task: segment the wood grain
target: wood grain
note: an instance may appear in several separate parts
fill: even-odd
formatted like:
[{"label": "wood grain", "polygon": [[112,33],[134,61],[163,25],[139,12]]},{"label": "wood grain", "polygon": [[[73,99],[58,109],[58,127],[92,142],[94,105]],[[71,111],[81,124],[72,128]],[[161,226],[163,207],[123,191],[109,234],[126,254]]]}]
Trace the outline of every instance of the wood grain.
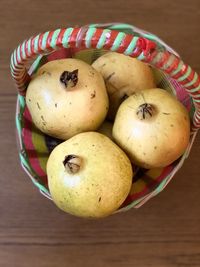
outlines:
[{"label": "wood grain", "polygon": [[83,25],[93,22],[102,22],[119,21],[129,23],[153,32],[161,37],[181,54],[184,60],[200,72],[200,34],[200,25],[199,21],[200,13],[200,0],[182,0],[173,1],[159,0],[155,1],[109,0],[94,1],[68,0],[52,1],[8,0],[0,0],[1,13],[0,20],[0,149],[0,219],[0,266],[5,267],[44,267],[67,266],[75,267],[84,266],[109,267],[114,266],[133,267],[175,267],[200,267],[200,169],[199,165],[200,151],[200,135],[198,135],[189,158],[170,184],[163,192],[139,209],[120,214],[96,221],[79,219],[63,213],[56,208],[53,203],[42,196],[32,184],[30,180],[20,167],[17,152],[15,136],[15,122],[14,115],[15,111],[16,93],[9,71],[9,64],[10,54],[17,45],[26,38],[43,31],[71,25]]}]

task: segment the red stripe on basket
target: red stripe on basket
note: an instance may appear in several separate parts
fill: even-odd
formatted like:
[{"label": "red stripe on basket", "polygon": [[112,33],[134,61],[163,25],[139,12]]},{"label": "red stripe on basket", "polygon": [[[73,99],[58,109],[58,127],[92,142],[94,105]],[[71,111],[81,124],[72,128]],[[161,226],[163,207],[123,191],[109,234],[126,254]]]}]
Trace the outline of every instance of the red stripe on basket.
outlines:
[{"label": "red stripe on basket", "polygon": [[13,55],[13,60],[14,68],[17,72],[19,69],[19,71],[24,67],[22,63],[18,60],[17,54],[17,50],[16,49]]},{"label": "red stripe on basket", "polygon": [[127,48],[133,39],[135,37],[132,35],[126,35],[123,39],[119,47],[116,51],[116,52],[123,53]]},{"label": "red stripe on basket", "polygon": [[200,124],[200,123],[199,119],[195,116],[194,117],[194,124],[197,128]]},{"label": "red stripe on basket", "polygon": [[15,57],[17,64],[18,65],[22,65],[22,64],[19,58],[18,59],[18,54],[17,50],[18,52],[18,48],[15,52]]},{"label": "red stripe on basket", "polygon": [[[38,176],[45,177],[46,175],[46,174],[43,170],[40,165],[36,151],[32,141],[32,121],[31,116],[29,112],[27,107],[26,107],[23,114],[24,118],[24,126],[22,134],[23,134],[23,139],[25,147],[25,148],[29,161],[32,168]],[[48,180],[44,181],[47,182],[47,181]]]},{"label": "red stripe on basket", "polygon": [[82,28],[80,28],[80,30],[78,32],[76,40],[76,47],[73,48],[73,52],[74,51],[73,53],[76,53],[77,52],[84,49],[85,47],[86,49],[86,37],[87,31],[88,29],[84,27]]},{"label": "red stripe on basket", "polygon": [[29,76],[26,71],[24,71],[20,73],[20,77],[19,74],[17,77],[16,75],[15,81],[16,79],[16,83],[21,83],[21,81],[27,77],[28,76]]},{"label": "red stripe on basket", "polygon": [[59,34],[57,38],[56,45],[58,47],[62,48],[63,46],[63,42],[62,44],[63,37],[66,31],[66,29],[62,29]]},{"label": "red stripe on basket", "polygon": [[19,46],[16,51],[16,55],[15,53],[17,63],[18,65],[22,63],[21,62],[20,58],[18,58],[18,54]]},{"label": "red stripe on basket", "polygon": [[99,40],[103,32],[103,30],[101,29],[97,29],[94,34],[91,40],[91,48],[96,48]]},{"label": "red stripe on basket", "polygon": [[[139,40],[142,51],[145,57],[145,58],[146,59],[142,60],[148,63],[150,63],[152,59],[156,56],[158,50],[156,50],[156,45],[157,47],[156,43],[155,43],[150,40],[146,39],[142,37],[140,37]],[[163,61],[167,59],[166,58],[164,55]],[[160,67],[162,66],[161,62],[160,61],[161,66]],[[158,62],[157,62],[158,64],[160,63]]]},{"label": "red stripe on basket", "polygon": [[20,62],[18,60],[17,56],[15,56],[15,61],[17,62],[17,66],[15,62],[14,64],[15,68],[15,70],[20,71],[22,70],[20,69],[24,69],[24,65]]},{"label": "red stripe on basket", "polygon": [[[177,79],[182,76],[186,73],[188,69],[188,65],[186,65],[184,64],[179,72],[174,75],[170,76],[174,79]],[[182,81],[182,83],[185,83],[185,81]]]},{"label": "red stripe on basket", "polygon": [[200,109],[200,102],[196,102],[194,103],[197,108]]},{"label": "red stripe on basket", "polygon": [[29,74],[28,76],[27,72],[24,72],[22,76],[21,77],[17,77],[15,78],[16,82],[16,83],[20,85],[22,81],[30,80],[29,79]]},{"label": "red stripe on basket", "polygon": [[113,31],[106,33],[110,36],[106,37],[106,40],[104,45],[103,48],[108,49],[110,49],[112,47],[115,40],[118,35],[118,32],[116,31]]},{"label": "red stripe on basket", "polygon": [[190,89],[191,89],[195,88],[200,85],[197,85],[197,86],[193,86],[193,87],[189,89],[187,88],[186,87],[187,92],[189,92],[192,96],[193,99],[199,99],[200,97],[200,90],[195,92],[190,92]]},{"label": "red stripe on basket", "polygon": [[40,54],[43,50],[42,47],[42,42],[44,34],[43,33],[39,35],[38,44],[38,51]]},{"label": "red stripe on basket", "polygon": [[[165,71],[168,75],[169,74],[176,69],[177,69],[178,66],[180,62],[180,59],[174,56],[174,62],[173,60],[172,64],[170,64],[168,68],[165,69]],[[167,62],[166,63],[167,65]]]},{"label": "red stripe on basket", "polygon": [[194,79],[195,73],[195,71],[191,70],[191,72],[188,77],[185,78],[185,80],[179,82],[183,85],[183,86],[189,82],[190,82]]},{"label": "red stripe on basket", "polygon": [[74,28],[71,34],[69,39],[69,43],[74,47],[76,47],[77,36],[80,30],[79,28]]},{"label": "red stripe on basket", "polygon": [[160,57],[160,61],[156,62],[155,66],[160,69],[162,69],[165,64],[166,64],[169,59],[170,55],[168,52],[163,53],[163,55],[164,56]]},{"label": "red stripe on basket", "polygon": [[[198,77],[196,82],[190,86],[188,86],[186,87],[188,91],[191,89],[197,88],[200,84],[200,78]],[[191,93],[195,95],[196,94],[200,94],[200,90],[198,91],[193,93]],[[188,82],[190,82],[189,80]]]},{"label": "red stripe on basket", "polygon": [[[198,92],[193,92],[195,93],[190,93],[192,94],[192,98],[195,100],[199,100],[200,98],[200,93]],[[188,90],[187,89],[187,91],[188,91]]]},{"label": "red stripe on basket", "polygon": [[47,50],[52,51],[53,50],[51,46],[52,37],[54,33],[54,31],[50,31],[48,34],[46,42],[46,49],[49,49]]},{"label": "red stripe on basket", "polygon": [[[197,81],[193,84],[193,88],[198,88],[196,87],[200,86],[200,76],[198,76]],[[199,92],[200,94],[200,89]]]},{"label": "red stripe on basket", "polygon": [[[22,83],[17,84],[18,90],[21,92],[25,90],[28,83],[28,80],[24,80],[26,81],[22,84]],[[24,84],[25,84],[25,85],[24,86]]]},{"label": "red stripe on basket", "polygon": [[31,57],[30,56],[28,52],[28,42],[29,44],[28,39],[25,43],[25,53],[27,58]]},{"label": "red stripe on basket", "polygon": [[20,61],[23,62],[24,58],[23,60],[22,49],[22,43],[20,46]]},{"label": "red stripe on basket", "polygon": [[31,40],[31,48],[30,46],[31,50],[30,48],[31,52],[31,56],[35,55],[34,46],[35,38],[37,37],[32,37]]},{"label": "red stripe on basket", "polygon": [[[13,72],[12,75],[15,79],[16,81],[18,79],[19,81],[19,72],[23,71],[23,69],[21,69],[21,70]],[[20,74],[21,76],[21,73]]]},{"label": "red stripe on basket", "polygon": [[144,48],[145,50],[143,38],[141,37],[140,36],[138,40],[137,40],[135,49],[133,51],[130,56],[134,57],[138,57],[143,51]]},{"label": "red stripe on basket", "polygon": [[24,66],[22,64],[18,65],[17,65],[14,63],[13,62],[14,66],[11,66],[12,74],[16,74],[17,72],[17,74],[23,70],[24,70]]}]

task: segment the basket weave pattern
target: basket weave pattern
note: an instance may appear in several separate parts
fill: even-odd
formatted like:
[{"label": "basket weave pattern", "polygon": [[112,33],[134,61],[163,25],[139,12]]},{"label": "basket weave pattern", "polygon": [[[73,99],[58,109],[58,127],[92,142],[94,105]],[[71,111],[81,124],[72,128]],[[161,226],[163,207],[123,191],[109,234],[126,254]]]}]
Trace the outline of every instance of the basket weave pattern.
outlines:
[{"label": "basket weave pattern", "polygon": [[[184,63],[175,51],[154,35],[143,31],[133,26],[125,24],[103,24],[99,25],[88,25],[88,27],[60,29],[37,35],[23,42],[13,53],[11,57],[11,73],[19,92],[17,103],[16,121],[19,145],[19,153],[22,166],[40,191],[50,198],[48,190],[47,180],[45,168],[47,159],[52,146],[56,145],[58,140],[50,139],[35,128],[25,102],[25,93],[32,74],[36,71],[39,66],[50,60],[66,57],[86,58],[89,64],[106,50],[115,51],[138,59],[149,64],[156,69],[161,70],[156,72],[160,81],[159,86],[165,89],[169,88],[188,109],[192,122],[191,137],[189,145],[183,156],[177,161],[163,169],[149,170],[141,173],[137,181],[134,181],[133,189],[124,204],[120,211],[126,210],[132,207],[139,207],[152,197],[162,191],[182,165],[185,159],[188,155],[200,124],[200,79],[197,73],[189,66]],[[32,59],[38,55],[38,57],[28,72],[25,66],[26,61]]]}]

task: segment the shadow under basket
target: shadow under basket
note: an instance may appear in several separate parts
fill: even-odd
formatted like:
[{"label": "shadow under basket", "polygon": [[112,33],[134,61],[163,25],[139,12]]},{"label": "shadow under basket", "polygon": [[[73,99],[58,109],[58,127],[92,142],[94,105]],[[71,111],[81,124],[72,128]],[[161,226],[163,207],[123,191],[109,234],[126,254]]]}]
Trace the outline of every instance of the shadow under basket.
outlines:
[{"label": "shadow under basket", "polygon": [[[197,113],[197,107],[192,94],[195,93],[197,102],[199,95],[199,84],[194,80],[192,85],[192,78],[188,78],[190,74],[185,68],[191,68],[183,63],[176,52],[153,34],[145,32],[131,25],[116,23],[110,24],[95,24],[77,28],[60,29],[58,30],[33,37],[26,41],[16,49],[11,58],[11,72],[19,90],[17,101],[16,116],[16,123],[19,154],[22,167],[42,194],[51,199],[48,188],[48,184],[46,172],[46,164],[50,153],[56,145],[63,141],[51,137],[44,134],[35,127],[32,121],[31,116],[26,106],[25,91],[31,76],[36,72],[39,67],[48,62],[53,60],[65,58],[75,58],[80,59],[90,64],[100,56],[110,50],[129,55],[150,64],[154,75],[157,87],[162,88],[175,95],[180,102],[186,107],[190,115],[191,121],[191,125],[194,125],[195,109]],[[197,132],[198,124],[196,119],[196,125],[192,128],[190,140],[189,144],[184,154],[177,160],[167,167],[147,170],[145,169],[138,169],[134,177],[131,190],[126,200],[117,212],[125,211],[133,207],[137,208],[141,206],[148,200],[162,191],[182,165],[184,161],[188,156]],[[164,60],[168,60],[172,56],[179,62],[171,68],[170,73],[162,68]],[[29,58],[33,58],[36,54],[38,56],[27,73],[24,64]],[[160,65],[154,59],[158,54],[163,56]],[[51,33],[51,38],[48,42],[48,37]],[[141,46],[142,41],[146,46]],[[149,50],[147,51],[147,45],[149,45]],[[138,53],[136,48],[141,50]],[[98,34],[95,39],[94,34]],[[46,34],[46,40],[43,39]],[[68,34],[67,38],[64,34]],[[65,42],[62,40],[66,38]],[[185,78],[186,83],[183,82]],[[171,65],[173,64],[171,59]],[[168,67],[170,68],[168,61]],[[198,75],[197,79],[199,83]]]}]

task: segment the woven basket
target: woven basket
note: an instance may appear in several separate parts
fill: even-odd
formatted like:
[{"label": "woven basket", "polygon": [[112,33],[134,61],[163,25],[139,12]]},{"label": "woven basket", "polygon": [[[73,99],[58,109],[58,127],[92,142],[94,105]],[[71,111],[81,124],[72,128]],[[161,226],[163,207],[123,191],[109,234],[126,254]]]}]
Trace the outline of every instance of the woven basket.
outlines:
[{"label": "woven basket", "polygon": [[[29,112],[26,106],[25,97],[26,90],[32,74],[36,72],[39,67],[49,61],[69,57],[78,58],[91,64],[97,58],[108,50],[125,54],[138,59],[151,65],[155,78],[157,86],[167,90],[176,95],[177,99],[183,103],[189,112],[191,120],[191,135],[189,144],[183,156],[182,156],[172,164],[164,168],[147,170],[139,169],[133,180],[133,185],[129,195],[126,200],[117,212],[127,210],[133,207],[138,208],[148,200],[162,191],[182,165],[189,153],[198,129],[200,126],[200,76],[182,61],[177,53],[156,36],[130,25],[117,23],[109,24],[95,24],[77,28],[60,29],[37,35],[23,42],[13,53],[11,57],[11,73],[19,92],[17,100],[16,119],[17,137],[19,148],[19,154],[22,167],[42,194],[51,199],[48,188],[46,172],[46,164],[49,154],[56,145],[61,141],[48,136],[36,129],[33,123]],[[25,67],[25,63],[38,56],[28,71]]]}]

